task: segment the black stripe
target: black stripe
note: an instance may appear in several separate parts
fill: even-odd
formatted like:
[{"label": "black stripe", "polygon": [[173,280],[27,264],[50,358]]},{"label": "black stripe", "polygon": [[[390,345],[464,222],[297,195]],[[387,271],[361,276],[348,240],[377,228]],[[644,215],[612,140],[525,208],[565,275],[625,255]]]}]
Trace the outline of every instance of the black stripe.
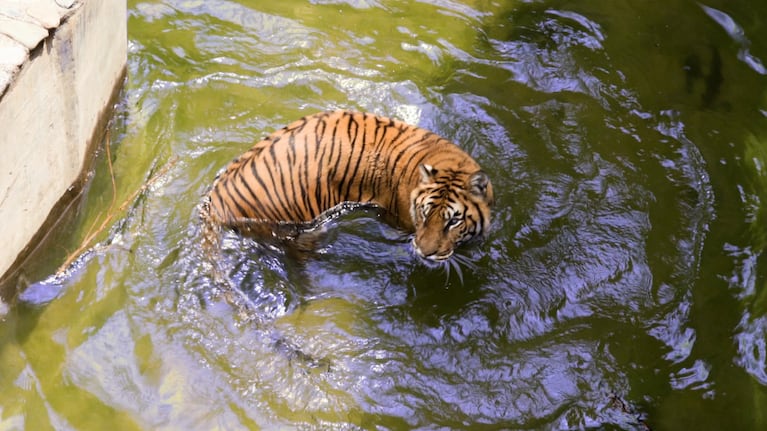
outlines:
[{"label": "black stripe", "polygon": [[[364,159],[367,166],[367,154],[364,150],[367,145],[367,136],[368,132],[367,121],[367,114],[363,113],[362,123],[363,137],[362,135],[363,150],[361,160]],[[357,196],[359,200],[362,200],[363,194],[363,190],[366,185],[368,173],[371,169],[368,165],[367,169],[363,169],[362,176],[359,183]],[[372,195],[371,200],[375,197]]]},{"label": "black stripe", "polygon": [[[418,151],[418,149],[413,147],[418,143],[422,141],[423,140],[419,140],[405,146],[399,151],[393,161],[393,168],[397,168],[396,167],[399,163],[400,159],[402,158],[404,154],[410,151]],[[404,143],[406,140],[402,142]]]},{"label": "black stripe", "polygon": [[[293,134],[289,134],[287,148],[285,148],[285,155],[287,163],[287,179],[290,185],[291,197],[291,202],[297,202],[296,195],[296,181],[294,181],[294,166],[296,158],[296,154],[294,144]],[[298,221],[298,219],[302,219],[301,215],[297,215],[295,211],[299,210],[298,205],[291,205],[293,213],[291,214],[298,217],[293,217],[294,221]],[[283,185],[286,176],[283,173]]]},{"label": "black stripe", "polygon": [[[323,187],[321,187],[321,180],[320,175],[322,175],[324,160],[324,156],[327,149],[321,145],[324,134],[327,127],[326,123],[323,119],[319,121],[315,127],[315,152],[314,159],[317,166],[317,178],[314,179],[317,185],[315,189],[315,201],[318,207],[319,213],[313,215],[316,217],[322,212],[327,209],[323,202]],[[320,133],[320,129],[323,131]]]},{"label": "black stripe", "polygon": [[[392,173],[389,178],[388,185],[391,190],[398,190],[401,181],[408,171],[410,162],[413,158],[416,155],[420,152],[425,150],[425,148],[417,148],[417,144],[425,141],[421,138],[405,146],[394,158],[392,169]],[[401,159],[406,153],[413,153],[405,159],[407,160],[404,167],[398,171],[403,174],[398,175],[396,172]],[[402,144],[404,144],[408,140],[406,139]],[[410,169],[417,169],[417,164],[416,167]],[[412,136],[415,138],[418,136]]]},{"label": "black stripe", "polygon": [[224,187],[223,191],[226,191],[225,186],[222,182],[219,182],[213,190],[214,197],[218,203],[217,207],[222,211],[217,211],[219,217],[221,221],[227,222],[233,217],[229,208],[227,204],[225,203],[224,198],[220,190]]},{"label": "black stripe", "polygon": [[[376,175],[372,176],[372,181],[370,185],[374,196],[378,196],[380,191],[382,176],[378,174],[377,170],[379,162],[382,158],[386,160],[388,155],[384,151],[384,147],[386,143],[386,135],[389,124],[385,123],[376,117],[376,124],[375,128],[376,132],[376,142],[374,148],[374,157],[372,167],[372,169]],[[379,131],[381,131],[380,139],[378,136]]]},{"label": "black stripe", "polygon": [[310,182],[309,173],[310,170],[309,165],[309,136],[304,134],[304,145],[305,149],[304,158],[304,165],[303,169],[304,175],[304,179],[306,187],[305,192],[303,196],[305,205],[307,210],[309,210],[309,216],[314,219],[319,213],[311,203],[311,198],[308,191]]},{"label": "black stripe", "polygon": [[[281,166],[278,162],[274,145],[269,147],[269,154],[271,158],[271,165],[268,160],[264,160],[261,165],[266,169],[272,184],[272,189],[277,199],[274,210],[279,213],[283,221],[290,221],[291,219],[290,215],[286,210],[284,199],[286,195],[286,189],[284,180],[284,176],[281,171]],[[277,180],[281,181],[282,191],[277,190],[278,186]],[[275,170],[277,171],[275,177]]]},{"label": "black stripe", "polygon": [[402,143],[406,142],[408,137],[407,128],[396,128],[397,132],[395,136],[391,139],[387,140],[386,152],[385,154],[383,170],[389,174],[385,178],[381,176],[379,183],[385,183],[384,186],[390,190],[395,191],[392,187],[394,179],[397,175],[396,159],[393,157],[393,153],[400,144],[396,141],[401,137],[405,137]]},{"label": "black stripe", "polygon": [[[251,173],[253,177],[260,185],[269,203],[269,207],[264,206],[265,213],[269,213],[268,216],[271,221],[285,221],[280,219],[280,216],[277,214],[276,205],[273,197],[265,183],[259,174],[256,164],[251,160],[250,167]],[[269,170],[267,165],[266,169]]]},{"label": "black stripe", "polygon": [[292,196],[292,202],[294,202],[294,210],[300,212],[300,216],[298,218],[302,221],[306,221],[307,214],[304,207],[297,205],[300,201],[296,191],[296,183],[298,183],[299,191],[301,198],[307,192],[301,181],[300,176],[296,175],[294,169],[300,169],[300,166],[296,165],[297,161],[297,153],[295,143],[295,134],[291,133],[288,138],[288,150],[286,151],[288,164],[288,178],[290,183]]},{"label": "black stripe", "polygon": [[[328,166],[328,171],[325,175],[321,169],[318,173],[318,184],[321,191],[321,209],[324,211],[330,208],[332,190],[330,186],[330,179],[334,173],[329,168],[331,164],[332,160],[335,143],[334,137],[335,133],[335,127],[333,125],[333,129],[330,133],[330,146],[326,142],[322,147],[322,154],[319,159],[321,162],[321,166]],[[323,133],[328,133],[331,126],[326,123],[326,127]],[[323,135],[323,142],[325,141]]]},{"label": "black stripe", "polygon": [[[478,206],[474,205],[476,211],[479,217],[479,221],[477,225],[476,225],[480,230],[480,234],[483,234],[485,229],[485,218],[482,212]],[[475,232],[477,228],[475,226]]]},{"label": "black stripe", "polygon": [[[243,201],[252,209],[252,216],[248,215],[246,210],[241,215],[242,217],[263,219],[267,218],[268,207],[267,209],[261,200],[261,199],[250,186],[245,178],[245,174],[242,169],[238,169],[235,174],[237,182],[234,185],[237,194],[242,197]],[[243,195],[239,185],[243,186],[250,196],[249,198]]]},{"label": "black stripe", "polygon": [[[242,203],[247,204],[255,214],[256,208],[252,204],[253,200],[250,200],[244,196],[237,185],[231,181],[225,181],[225,189],[233,202],[238,212],[237,214],[231,214],[236,218],[245,218],[249,217],[249,212],[251,212],[240,204]],[[230,220],[228,221],[232,222],[235,220]],[[239,201],[237,198],[239,195]]]},{"label": "black stripe", "polygon": [[[327,198],[326,209],[334,206],[339,203],[338,199],[339,195],[339,185],[334,186],[335,178],[344,148],[342,144],[339,144],[337,149],[336,146],[338,137],[337,134],[340,119],[336,119],[333,124],[333,127],[331,135],[331,145],[328,157],[328,166],[331,167],[326,179],[326,192]],[[334,155],[336,159],[334,164],[333,160]]]},{"label": "black stripe", "polygon": [[[356,122],[353,117],[347,114],[349,120],[346,137],[350,149],[345,170],[339,187],[342,188],[346,182],[346,188],[345,192],[341,192],[344,201],[349,201],[349,193],[353,180],[356,176],[359,165],[362,157],[358,157],[353,171],[350,177],[348,175],[353,161],[354,155],[355,143],[359,129],[359,126]],[[364,142],[360,151],[360,155],[364,150]],[[354,131],[352,135],[352,126],[354,126]]]}]

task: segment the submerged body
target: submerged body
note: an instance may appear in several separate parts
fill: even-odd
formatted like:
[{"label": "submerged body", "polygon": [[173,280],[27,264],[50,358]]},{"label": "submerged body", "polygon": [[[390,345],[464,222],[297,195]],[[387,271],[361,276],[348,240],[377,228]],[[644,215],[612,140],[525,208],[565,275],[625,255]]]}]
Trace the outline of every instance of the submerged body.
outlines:
[{"label": "submerged body", "polygon": [[209,215],[214,222],[224,225],[237,226],[246,223],[309,223],[340,205],[347,203],[373,204],[381,208],[387,222],[408,232],[415,232],[414,247],[419,256],[436,261],[444,260],[451,256],[455,247],[487,231],[490,221],[490,206],[493,200],[492,185],[477,163],[456,145],[429,131],[395,120],[370,114],[341,111],[334,111],[305,117],[273,133],[236,159],[219,175],[208,195]]}]

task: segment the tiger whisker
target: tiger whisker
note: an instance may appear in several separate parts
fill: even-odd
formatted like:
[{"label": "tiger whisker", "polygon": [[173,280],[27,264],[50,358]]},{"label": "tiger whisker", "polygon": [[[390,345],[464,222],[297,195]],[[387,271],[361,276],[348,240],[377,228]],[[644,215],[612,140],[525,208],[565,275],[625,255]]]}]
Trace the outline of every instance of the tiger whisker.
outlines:
[{"label": "tiger whisker", "polygon": [[[459,260],[460,259],[450,259],[449,261],[448,259],[448,264],[447,268],[453,267],[458,276],[460,283],[463,284],[463,273],[461,269],[461,264]],[[455,257],[458,258],[457,254]],[[448,270],[448,274],[449,276],[449,272]]]},{"label": "tiger whisker", "polygon": [[471,270],[475,270],[477,269],[477,265],[473,262],[471,258],[467,256],[458,254],[454,254],[452,257],[456,262],[461,264],[461,265],[470,269]]},{"label": "tiger whisker", "polygon": [[454,253],[450,258],[442,261],[434,261],[423,258],[419,259],[422,264],[430,268],[441,268],[445,273],[447,282],[450,278],[451,274],[453,271],[458,277],[460,283],[463,284],[464,280],[463,275],[463,267],[467,268],[472,271],[478,269],[475,263],[467,256]]}]

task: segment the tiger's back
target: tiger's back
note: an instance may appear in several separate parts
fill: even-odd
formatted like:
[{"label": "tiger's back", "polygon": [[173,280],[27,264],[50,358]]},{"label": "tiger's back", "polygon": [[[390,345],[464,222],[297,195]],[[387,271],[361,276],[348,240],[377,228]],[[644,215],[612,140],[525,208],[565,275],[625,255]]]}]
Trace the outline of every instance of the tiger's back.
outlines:
[{"label": "tiger's back", "polygon": [[[336,111],[321,113],[302,118],[268,136],[232,162],[218,177],[208,195],[209,215],[217,223],[234,226],[243,221],[273,223],[307,223],[345,202],[354,202],[378,205],[387,214],[389,222],[410,232],[416,231],[423,211],[418,211],[414,206],[420,190],[433,195],[433,200],[423,203],[428,207],[434,206],[434,198],[450,209],[440,217],[462,212],[458,207],[475,206],[474,211],[463,211],[474,214],[476,223],[481,223],[480,234],[489,222],[489,206],[492,202],[492,187],[476,162],[456,145],[427,130],[395,120],[364,113]],[[464,205],[453,205],[452,201],[457,201]]]}]

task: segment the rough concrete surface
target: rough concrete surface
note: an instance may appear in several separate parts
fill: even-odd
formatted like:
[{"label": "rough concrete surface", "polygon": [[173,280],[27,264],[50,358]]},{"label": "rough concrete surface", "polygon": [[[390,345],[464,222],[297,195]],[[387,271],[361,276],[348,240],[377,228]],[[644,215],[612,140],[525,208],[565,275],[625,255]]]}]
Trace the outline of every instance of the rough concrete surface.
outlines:
[{"label": "rough concrete surface", "polygon": [[[28,59],[29,51],[38,46],[44,38],[49,35],[49,30],[58,27],[61,21],[81,6],[81,2],[69,2],[68,6],[61,6],[54,0],[0,0],[0,33],[3,37],[0,41],[0,95],[2,95],[21,66]],[[24,57],[20,59],[16,52],[20,50],[26,51]]]},{"label": "rough concrete surface", "polygon": [[115,89],[121,85],[127,56],[127,19],[126,2],[120,0],[0,0],[0,155],[0,265],[0,279],[30,242],[67,190],[81,177],[90,143],[106,112]]}]

